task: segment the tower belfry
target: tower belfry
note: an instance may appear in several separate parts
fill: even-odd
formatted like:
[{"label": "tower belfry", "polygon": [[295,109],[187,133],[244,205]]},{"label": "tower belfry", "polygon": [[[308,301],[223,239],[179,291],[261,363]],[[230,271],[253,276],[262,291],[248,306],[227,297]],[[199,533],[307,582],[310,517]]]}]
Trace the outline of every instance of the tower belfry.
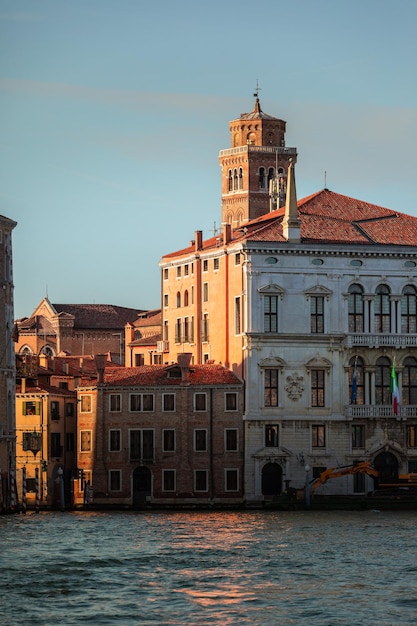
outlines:
[{"label": "tower belfry", "polygon": [[236,228],[248,221],[285,205],[286,181],[290,159],[295,164],[297,157],[297,148],[287,148],[285,142],[286,122],[263,112],[259,101],[259,90],[258,85],[254,94],[255,102],[253,111],[249,113],[242,113],[239,118],[229,122],[231,148],[219,151],[219,161],[222,172],[222,222],[227,223]]}]

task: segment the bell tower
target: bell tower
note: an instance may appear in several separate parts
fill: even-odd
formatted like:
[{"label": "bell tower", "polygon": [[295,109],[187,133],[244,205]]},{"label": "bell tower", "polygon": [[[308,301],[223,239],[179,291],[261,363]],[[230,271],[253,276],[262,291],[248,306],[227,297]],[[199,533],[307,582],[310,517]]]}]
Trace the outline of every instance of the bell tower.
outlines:
[{"label": "bell tower", "polygon": [[253,111],[249,113],[242,113],[239,118],[230,122],[231,148],[219,151],[219,159],[222,175],[222,223],[228,223],[234,228],[239,227],[247,221],[253,219],[285,205],[287,173],[290,160],[295,164],[297,157],[297,148],[288,148],[285,144],[286,122],[262,112],[257,88],[254,94],[255,104]]}]

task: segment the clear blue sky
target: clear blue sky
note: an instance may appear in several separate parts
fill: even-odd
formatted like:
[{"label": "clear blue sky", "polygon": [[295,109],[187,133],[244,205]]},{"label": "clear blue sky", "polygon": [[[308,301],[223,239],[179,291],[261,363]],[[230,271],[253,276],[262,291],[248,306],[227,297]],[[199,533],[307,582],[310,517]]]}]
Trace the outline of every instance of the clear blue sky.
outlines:
[{"label": "clear blue sky", "polygon": [[13,240],[16,319],[30,314],[45,294],[56,303],[105,303],[142,308],[160,307],[159,261],[163,254],[185,247],[198,229],[210,237],[215,222],[220,223],[220,171],[217,152],[230,146],[228,122],[253,108],[253,92],[258,79],[262,110],[287,121],[287,145],[297,147],[299,155],[296,171],[298,198],[323,189],[326,170],[328,187],[334,191],[417,216],[417,2],[413,0],[259,0],[255,2],[180,0],[0,0],[0,213],[18,222]]}]

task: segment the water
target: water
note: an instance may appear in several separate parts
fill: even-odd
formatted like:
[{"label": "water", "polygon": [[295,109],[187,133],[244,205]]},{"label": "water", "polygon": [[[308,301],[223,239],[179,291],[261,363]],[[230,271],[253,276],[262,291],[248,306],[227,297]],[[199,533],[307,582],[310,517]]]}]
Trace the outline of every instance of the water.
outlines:
[{"label": "water", "polygon": [[43,513],[0,517],[0,624],[10,626],[89,625],[182,625],[262,625],[351,626],[417,624],[417,512],[304,512],[103,513],[99,512]]}]

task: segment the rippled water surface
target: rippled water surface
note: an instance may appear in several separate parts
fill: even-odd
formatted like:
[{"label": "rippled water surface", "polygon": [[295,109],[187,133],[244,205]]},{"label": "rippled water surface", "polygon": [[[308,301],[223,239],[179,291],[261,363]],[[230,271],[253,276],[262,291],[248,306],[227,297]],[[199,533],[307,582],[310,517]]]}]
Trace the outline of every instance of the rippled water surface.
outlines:
[{"label": "rippled water surface", "polygon": [[13,626],[73,624],[110,625],[238,625],[288,625],[349,626],[417,624],[417,512],[304,512],[184,513],[112,513],[88,512],[31,514],[0,517],[0,624]]}]

